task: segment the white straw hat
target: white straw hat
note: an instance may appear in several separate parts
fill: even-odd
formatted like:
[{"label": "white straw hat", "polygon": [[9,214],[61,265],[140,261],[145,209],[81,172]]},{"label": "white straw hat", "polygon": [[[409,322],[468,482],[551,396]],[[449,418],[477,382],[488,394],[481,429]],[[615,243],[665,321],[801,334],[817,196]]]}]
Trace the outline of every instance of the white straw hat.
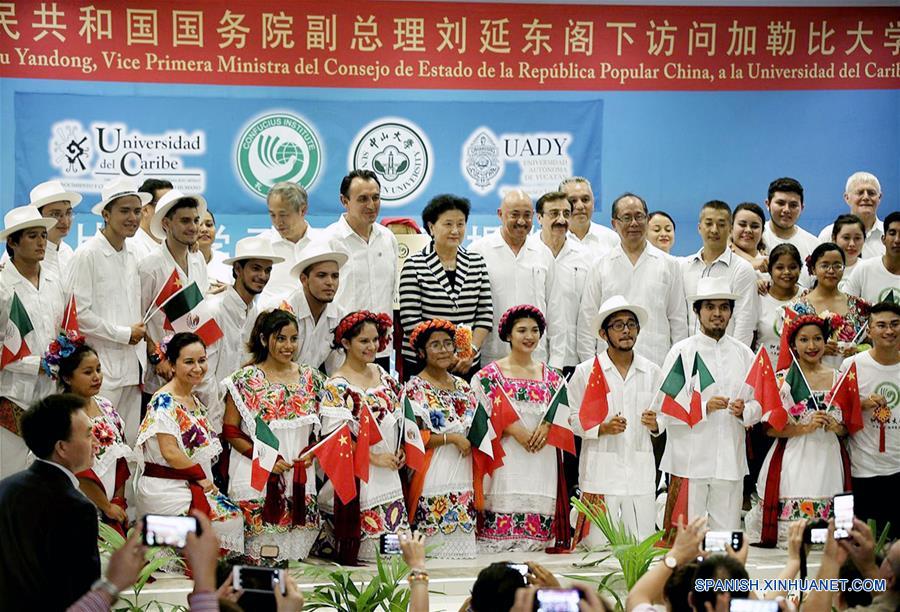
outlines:
[{"label": "white straw hat", "polygon": [[30,201],[29,205],[39,209],[46,205],[61,201],[66,201],[73,207],[77,206],[82,200],[82,196],[75,192],[67,191],[63,186],[61,182],[57,180],[51,180],[39,184],[32,189],[30,193]]},{"label": "white straw hat", "polygon": [[622,295],[615,295],[604,301],[593,321],[593,330],[595,335],[599,332],[603,323],[607,317],[617,312],[624,311],[632,312],[636,317],[640,326],[644,328],[648,319],[648,313],[643,307],[629,303]]},{"label": "white straw hat", "polygon": [[94,214],[100,216],[107,205],[111,203],[115,199],[126,196],[135,196],[139,198],[143,206],[152,200],[152,195],[148,193],[139,192],[137,184],[127,177],[118,177],[105,184],[101,191],[101,201],[94,205],[90,211]]},{"label": "white straw hat", "polygon": [[28,205],[14,208],[7,213],[4,218],[4,228],[0,233],[0,240],[4,240],[10,235],[21,230],[36,227],[48,229],[54,227],[57,223],[56,219],[42,217],[38,208]]},{"label": "white straw hat", "polygon": [[199,216],[202,217],[205,213],[207,209],[207,203],[204,197],[198,194],[184,194],[176,189],[172,189],[164,194],[159,200],[156,205],[150,228],[152,235],[161,240],[166,238],[166,234],[162,227],[162,221],[165,216],[178,201],[187,198],[197,200]]},{"label": "white straw hat", "polygon": [[270,260],[273,264],[283,262],[284,258],[275,254],[271,244],[266,238],[258,236],[251,236],[239,240],[236,244],[234,256],[226,259],[221,262],[226,265],[230,265],[238,261],[254,259]]}]

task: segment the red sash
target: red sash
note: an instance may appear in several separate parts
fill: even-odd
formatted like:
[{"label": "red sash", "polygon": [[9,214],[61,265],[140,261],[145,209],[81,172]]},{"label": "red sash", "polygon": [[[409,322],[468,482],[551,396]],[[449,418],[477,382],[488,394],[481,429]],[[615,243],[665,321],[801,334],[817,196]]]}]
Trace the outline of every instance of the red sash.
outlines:
[{"label": "red sash", "polygon": [[146,463],[144,470],[144,476],[164,479],[179,480],[187,481],[191,495],[190,509],[195,509],[200,511],[210,517],[211,513],[211,508],[206,498],[204,490],[197,482],[207,477],[201,466],[194,464],[190,468],[180,469],[170,468],[172,467],[151,463]]},{"label": "red sash", "polygon": [[763,503],[763,517],[760,547],[774,548],[777,544],[780,489],[780,479],[782,470],[783,458],[788,438],[779,438],[776,442],[774,451],[768,471]]},{"label": "red sash", "polygon": [[[262,521],[268,524],[279,524],[287,502],[285,495],[285,483],[282,475],[271,473],[267,481],[265,499],[262,512]],[[292,522],[293,526],[301,526],[306,524],[306,511],[305,492],[307,480],[306,470],[301,461],[295,461],[294,466],[292,484],[292,493],[293,501],[291,513]],[[224,423],[223,427],[222,436],[227,439],[240,439],[250,444],[250,448],[241,454],[252,461],[253,443],[252,439],[237,426]],[[278,460],[284,460],[280,455]]]},{"label": "red sash", "polygon": [[[116,472],[113,490],[114,496],[110,499],[110,503],[120,506],[123,510],[127,510],[127,504],[124,497],[115,496],[115,492],[124,486],[131,474],[130,470],[124,457],[120,457],[116,463]],[[105,491],[105,487],[100,479],[92,469],[88,469],[75,474],[77,478],[88,480],[97,485],[101,491]],[[127,537],[127,522],[121,523],[112,519],[101,513],[101,519],[112,527],[124,537]]]},{"label": "red sash", "polygon": [[556,449],[557,469],[557,489],[554,525],[555,545],[546,549],[547,554],[561,554],[571,552],[572,530],[570,522],[570,503],[568,495],[568,490],[565,479],[562,449]]},{"label": "red sash", "polygon": [[687,524],[688,518],[688,505],[690,480],[685,477],[670,475],[669,479],[663,525],[666,534],[664,539],[657,543],[658,547],[671,546],[677,533],[677,527],[680,516]]}]

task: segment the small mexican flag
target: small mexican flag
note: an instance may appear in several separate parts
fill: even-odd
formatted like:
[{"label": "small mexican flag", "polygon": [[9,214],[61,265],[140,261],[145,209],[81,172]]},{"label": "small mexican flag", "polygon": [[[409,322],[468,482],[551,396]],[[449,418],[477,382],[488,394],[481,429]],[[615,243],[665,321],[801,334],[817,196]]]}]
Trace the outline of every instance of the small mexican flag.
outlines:
[{"label": "small mexican flag", "polygon": [[575,455],[576,450],[573,431],[569,422],[569,407],[566,387],[563,382],[557,390],[542,421],[551,424],[547,436],[547,444]]},{"label": "small mexican flag", "polygon": [[663,383],[661,390],[664,395],[661,411],[666,414],[687,423],[691,428],[705,418],[705,409],[703,393],[715,382],[705,363],[697,352],[695,354],[690,382],[686,378],[682,354],[678,355]]},{"label": "small mexican flag", "polygon": [[[170,299],[184,287],[177,269],[173,269],[171,273],[157,294],[153,301],[147,314],[149,314],[154,309],[161,309],[166,303]],[[164,329],[168,330],[172,330],[171,323],[167,317],[163,324]]]},{"label": "small mexican flag", "polygon": [[789,412],[791,407],[795,405],[808,402],[812,397],[812,392],[805,378],[796,361],[792,360],[791,364],[783,380],[782,385],[779,391],[784,408]]},{"label": "small mexican flag", "polygon": [[[502,457],[503,453],[499,438],[494,430],[489,417],[483,405],[479,402],[467,437],[472,447],[473,475],[473,485],[476,509],[483,510],[484,506],[483,479],[485,475],[492,475],[498,464],[502,464]],[[499,451],[495,454],[495,445]]]},{"label": "small mexican flag", "polygon": [[404,400],[404,414],[401,423],[401,428],[406,456],[406,465],[411,469],[417,471],[421,470],[424,466],[425,454],[425,448],[411,404],[407,396]]},{"label": "small mexican flag", "polygon": [[263,491],[270,475],[279,456],[279,441],[267,424],[258,414],[255,420],[255,426],[251,474],[251,486],[258,491]]},{"label": "small mexican flag", "polygon": [[177,332],[192,332],[197,334],[208,347],[223,337],[223,333],[213,317],[196,282],[192,283],[171,297],[161,308],[171,325],[173,330]]},{"label": "small mexican flag", "polygon": [[0,359],[0,369],[31,354],[31,351],[26,341],[27,336],[34,330],[33,325],[24,306],[14,291],[10,305],[9,314]]}]

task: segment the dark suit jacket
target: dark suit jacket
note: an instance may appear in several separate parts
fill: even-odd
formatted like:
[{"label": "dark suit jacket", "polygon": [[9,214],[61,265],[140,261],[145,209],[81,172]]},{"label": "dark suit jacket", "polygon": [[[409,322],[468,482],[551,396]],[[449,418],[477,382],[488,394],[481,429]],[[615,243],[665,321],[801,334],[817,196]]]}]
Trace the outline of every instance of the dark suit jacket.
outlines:
[{"label": "dark suit jacket", "polygon": [[93,582],[100,577],[97,509],[79,490],[75,489],[66,474],[56,467],[36,460],[28,469],[0,481],[0,611],[11,612],[20,610],[47,611],[64,610],[89,590]]}]

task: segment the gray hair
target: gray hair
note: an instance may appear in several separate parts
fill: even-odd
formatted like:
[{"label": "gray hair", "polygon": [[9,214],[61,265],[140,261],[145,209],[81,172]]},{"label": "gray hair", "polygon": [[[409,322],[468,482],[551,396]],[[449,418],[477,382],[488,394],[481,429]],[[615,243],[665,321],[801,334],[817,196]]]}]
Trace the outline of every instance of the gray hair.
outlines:
[{"label": "gray hair", "polygon": [[858,171],[851,175],[847,180],[845,188],[845,193],[850,193],[852,188],[858,183],[870,182],[874,184],[879,194],[882,193],[880,183],[876,176],[868,172]]},{"label": "gray hair", "polygon": [[279,182],[272,186],[267,197],[267,202],[270,197],[276,196],[292,206],[295,212],[299,212],[308,206],[308,195],[304,188],[292,182]]},{"label": "gray hair", "polygon": [[590,181],[583,177],[578,176],[574,176],[562,180],[559,185],[558,190],[560,191],[564,191],[565,186],[569,184],[577,184],[581,183],[586,184],[588,188],[592,191],[592,187]]}]

